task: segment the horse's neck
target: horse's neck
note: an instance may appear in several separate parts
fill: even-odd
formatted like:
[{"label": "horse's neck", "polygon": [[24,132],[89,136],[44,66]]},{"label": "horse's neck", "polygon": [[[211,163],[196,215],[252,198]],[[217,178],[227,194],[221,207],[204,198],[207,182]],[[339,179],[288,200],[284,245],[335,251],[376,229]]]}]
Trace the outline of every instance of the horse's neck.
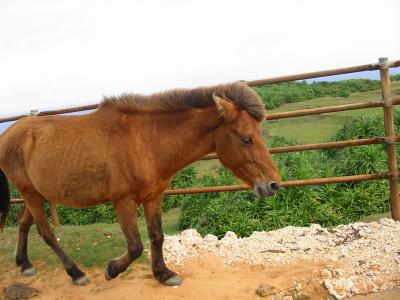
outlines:
[{"label": "horse's neck", "polygon": [[149,115],[146,122],[150,131],[152,147],[148,150],[154,152],[153,155],[158,170],[167,176],[171,176],[181,169],[195,161],[199,160],[207,154],[215,151],[215,130],[221,122],[215,108],[206,108],[202,109],[198,109],[169,113]]}]

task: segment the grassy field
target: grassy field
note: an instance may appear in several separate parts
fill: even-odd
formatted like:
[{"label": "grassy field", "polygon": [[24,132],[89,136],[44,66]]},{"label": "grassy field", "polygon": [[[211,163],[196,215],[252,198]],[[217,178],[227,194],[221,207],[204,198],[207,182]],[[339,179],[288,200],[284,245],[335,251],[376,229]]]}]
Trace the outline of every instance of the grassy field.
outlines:
[{"label": "grassy field", "polygon": [[[72,226],[64,225],[55,229],[56,236],[60,239],[60,243],[63,248],[78,265],[88,267],[105,267],[109,259],[119,256],[126,252],[126,240],[120,228],[119,224],[93,224],[91,225]],[[49,248],[38,234],[34,225],[29,234],[28,250],[31,261],[35,266],[35,261],[44,261],[51,266],[61,264],[53,251]],[[5,265],[9,266],[14,265],[15,257],[15,251],[18,227],[6,227],[0,235],[0,268]],[[163,215],[163,229],[166,234],[171,235],[179,232],[177,221],[180,214],[180,209],[173,209]],[[148,261],[149,243],[145,221],[142,217],[139,221],[140,231],[145,250],[139,261]]]},{"label": "grassy field", "polygon": [[[267,135],[266,137],[279,135],[295,139],[301,144],[327,141],[346,121],[357,116],[365,115],[370,116],[378,114],[382,114],[382,108],[372,108],[370,109],[356,110],[301,117],[264,122],[264,125]],[[348,97],[320,98],[294,103],[289,103],[278,108],[268,111],[271,113],[313,108],[336,105],[358,103],[381,99],[381,90],[367,92],[353,93]],[[392,90],[393,98],[400,97],[400,82],[392,82]]]},{"label": "grassy field", "polygon": [[[273,121],[268,121],[263,123],[265,139],[268,145],[268,139],[274,136],[283,136],[287,138],[294,139],[300,144],[324,142],[330,139],[335,132],[342,127],[345,122],[356,116],[366,115],[370,116],[378,114],[382,114],[382,108],[372,108],[370,109],[356,110],[301,117],[292,118]],[[348,97],[327,97],[286,104],[278,108],[269,111],[266,113],[272,113],[314,108],[337,105],[357,103],[377,100],[381,100],[381,90],[353,93]],[[213,160],[207,161],[199,161],[194,164],[199,175],[201,175],[209,172],[213,173],[220,165],[219,161]],[[400,98],[400,81],[396,81],[392,83],[392,98]]]}]

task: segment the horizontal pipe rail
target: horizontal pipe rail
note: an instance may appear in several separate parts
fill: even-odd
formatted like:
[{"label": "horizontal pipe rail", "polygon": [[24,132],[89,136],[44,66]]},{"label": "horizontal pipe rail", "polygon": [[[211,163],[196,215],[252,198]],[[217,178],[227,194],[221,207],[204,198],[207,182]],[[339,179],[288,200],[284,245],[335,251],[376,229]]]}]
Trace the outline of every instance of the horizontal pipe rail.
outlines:
[{"label": "horizontal pipe rail", "polygon": [[95,104],[91,105],[88,105],[70,108],[64,109],[55,110],[43,111],[37,114],[38,116],[42,116],[59,114],[63,114],[75,112],[90,110],[96,109],[99,105],[100,104]]},{"label": "horizontal pipe rail", "polygon": [[[361,103],[348,104],[331,106],[322,107],[310,109],[307,109],[292,111],[276,113],[266,114],[266,120],[274,120],[295,117],[313,115],[325,113],[337,112],[344,111],[361,109],[370,108],[383,107],[384,104],[382,100],[377,101],[373,101]],[[400,105],[400,99],[392,99],[392,105]]]},{"label": "horizontal pipe rail", "polygon": [[[389,174],[385,173],[378,174],[373,174],[357,175],[347,176],[333,177],[313,179],[297,180],[283,181],[281,184],[282,187],[303,186],[312,185],[316,185],[336,183],[356,182],[358,181],[375,180],[388,179]],[[230,191],[247,190],[253,188],[245,184],[240,185],[220,186],[215,187],[195,188],[178,189],[168,190],[164,193],[166,195],[195,194],[200,193],[221,192]]]},{"label": "horizontal pipe rail", "polygon": [[[330,70],[305,73],[287,76],[278,77],[266,79],[257,80],[249,81],[244,81],[250,86],[254,86],[277,83],[314,78],[342,74],[353,73],[357,72],[378,70],[380,67],[379,63],[377,64],[370,64]],[[98,107],[98,104],[91,104],[93,105],[88,105],[64,109],[44,111],[34,114],[40,116],[62,114],[83,111],[95,109]],[[25,115],[11,116],[13,117],[0,118],[0,123],[14,121],[30,115],[32,114],[23,114]],[[389,68],[400,67],[400,60],[399,60],[388,63]]]},{"label": "horizontal pipe rail", "polygon": [[[377,180],[388,179],[389,175],[386,173],[377,173],[375,174],[354,175],[348,176],[344,176],[312,179],[298,180],[283,181],[281,184],[282,187],[304,186],[311,185],[317,185],[337,183],[358,182],[358,181]],[[253,188],[245,183],[240,185],[218,186],[213,187],[195,188],[189,188],[168,190],[163,194],[165,195],[197,194],[200,193],[223,192],[231,191],[248,190]],[[25,202],[23,199],[12,199],[10,204],[17,204]]]},{"label": "horizontal pipe rail", "polygon": [[[380,70],[380,63],[375,63],[373,64],[369,64],[350,67],[341,68],[328,70],[297,74],[293,75],[277,77],[273,78],[257,80],[247,81],[245,82],[250,86],[257,86],[269,84],[281,83],[291,81],[301,80],[315,78],[330,76],[335,75],[353,73],[367,71]],[[400,66],[400,61],[398,60],[389,63],[389,68],[398,67]]]},{"label": "horizontal pipe rail", "polygon": [[[379,107],[383,107],[383,103],[382,99],[377,101],[363,102],[359,103],[330,106],[315,108],[311,109],[307,109],[285,112],[266,114],[266,120],[274,120],[295,117],[327,113],[344,111],[361,109]],[[98,107],[98,105],[90,105],[86,106],[82,106],[68,109],[53,110],[40,112],[34,115],[41,116],[69,113],[81,111],[94,109]],[[4,118],[0,119],[0,123],[5,122],[14,121],[23,118],[29,115],[20,115],[14,117]],[[392,99],[392,105],[400,105],[400,99]]]},{"label": "horizontal pipe rail", "polygon": [[42,111],[40,112],[27,114],[4,118],[0,118],[0,123],[15,121],[24,117],[31,116],[31,115],[40,116],[54,115],[70,113],[84,111],[96,109],[99,105],[100,104],[94,104],[92,105],[88,105],[63,109],[54,110]]},{"label": "horizontal pipe rail", "polygon": [[22,199],[11,199],[10,203],[13,204],[19,204],[24,203],[24,200]]},{"label": "horizontal pipe rail", "polygon": [[[271,154],[292,152],[312,150],[330,149],[335,148],[340,148],[357,146],[377,144],[382,144],[386,143],[386,137],[375,137],[371,138],[352,140],[339,141],[331,142],[321,143],[298,145],[282,147],[276,147],[268,149]],[[219,157],[214,153],[205,156],[202,160],[207,160],[216,159]],[[394,142],[400,142],[400,135],[397,135]]]}]

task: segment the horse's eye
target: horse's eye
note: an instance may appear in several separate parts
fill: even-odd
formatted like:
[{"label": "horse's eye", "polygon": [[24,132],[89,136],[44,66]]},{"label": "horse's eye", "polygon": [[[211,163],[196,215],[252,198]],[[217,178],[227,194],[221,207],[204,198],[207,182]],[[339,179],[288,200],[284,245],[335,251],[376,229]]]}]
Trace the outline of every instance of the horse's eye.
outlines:
[{"label": "horse's eye", "polygon": [[247,145],[252,145],[253,143],[252,139],[248,137],[244,137],[246,138],[242,138],[243,143]]}]

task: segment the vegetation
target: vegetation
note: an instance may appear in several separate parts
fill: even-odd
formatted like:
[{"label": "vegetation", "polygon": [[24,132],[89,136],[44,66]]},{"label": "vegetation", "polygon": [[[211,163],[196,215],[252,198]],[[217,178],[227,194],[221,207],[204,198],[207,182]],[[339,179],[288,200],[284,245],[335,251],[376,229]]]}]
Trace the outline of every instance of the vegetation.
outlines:
[{"label": "vegetation", "polygon": [[341,81],[329,82],[325,81],[309,83],[305,81],[299,82],[292,82],[254,87],[254,89],[261,97],[267,109],[271,109],[276,108],[286,103],[296,102],[329,96],[332,97],[347,97],[354,92],[362,92],[376,90],[380,88],[380,81],[376,80],[362,79],[351,79]]},{"label": "vegetation", "polygon": [[[266,134],[265,137],[267,141],[273,136],[284,136],[289,139],[294,139],[301,144],[308,143],[317,143],[329,140],[334,133],[344,126],[345,123],[350,121],[356,117],[363,117],[368,116],[373,117],[378,115],[382,115],[382,108],[375,108],[347,111],[286,119],[264,122],[263,126]],[[353,93],[348,97],[327,97],[314,99],[301,102],[288,103],[278,108],[267,111],[270,113],[289,111],[327,106],[358,103],[374,100],[380,100],[382,96],[380,90]],[[393,98],[399,97],[400,89],[400,81],[392,82],[392,92]]]},{"label": "vegetation", "polygon": [[[109,260],[119,256],[126,252],[126,241],[118,223],[116,224],[101,224],[82,225],[76,226],[63,224],[63,225],[54,229],[60,244],[69,256],[79,264],[85,267],[99,267],[104,268]],[[52,249],[47,245],[39,235],[34,225],[30,231],[28,244],[29,256],[33,263],[41,269],[46,268],[52,269],[56,265],[60,266],[59,260]],[[3,232],[0,235],[0,267],[3,271],[5,265],[16,270],[16,266],[12,263],[15,259],[15,247],[17,239],[18,227],[5,227]],[[163,215],[163,228],[165,233],[171,235],[176,234],[179,230],[176,221],[180,213],[178,209],[172,209]],[[144,219],[139,219],[139,227],[141,236],[144,247],[144,252],[137,262],[147,261],[150,250],[146,225]],[[122,276],[129,276],[130,270],[135,266],[131,266]]]},{"label": "vegetation", "polygon": [[393,81],[400,81],[400,73],[395,75],[390,76],[392,82]]},{"label": "vegetation", "polygon": [[[195,195],[188,195],[182,206],[182,212],[180,220],[180,228],[195,228],[203,234],[212,233],[222,237],[227,230],[232,230],[241,236],[245,236],[256,230],[270,230],[290,225],[297,226],[307,226],[313,223],[318,223],[324,226],[330,226],[357,221],[368,215],[389,211],[389,191],[387,181],[365,182],[316,186],[294,187],[281,190],[276,197],[257,200],[251,192],[243,192]],[[274,157],[278,164],[283,180],[304,179],[342,175],[364,174],[384,172],[387,168],[387,164],[384,146],[380,145],[369,145],[371,146],[356,147],[323,151],[299,152],[280,154]],[[383,135],[383,120],[381,116],[370,117],[366,116],[351,120],[333,136],[332,140],[364,138]],[[220,169],[217,177],[204,176],[197,185],[225,185],[234,183],[233,177],[224,169]],[[275,147],[295,144],[294,140],[288,140],[282,137],[274,137],[270,146]],[[400,129],[400,113],[396,111],[396,129]]]},{"label": "vegetation", "polygon": [[[333,82],[323,81],[308,83],[305,81],[299,81],[254,87],[254,89],[261,97],[267,109],[273,109],[281,106],[286,103],[300,102],[311,99],[327,97],[348,97],[351,93],[371,91],[380,89],[380,80],[358,79],[351,79],[349,80],[335,81]],[[392,81],[400,81],[400,74],[390,76]]]}]

